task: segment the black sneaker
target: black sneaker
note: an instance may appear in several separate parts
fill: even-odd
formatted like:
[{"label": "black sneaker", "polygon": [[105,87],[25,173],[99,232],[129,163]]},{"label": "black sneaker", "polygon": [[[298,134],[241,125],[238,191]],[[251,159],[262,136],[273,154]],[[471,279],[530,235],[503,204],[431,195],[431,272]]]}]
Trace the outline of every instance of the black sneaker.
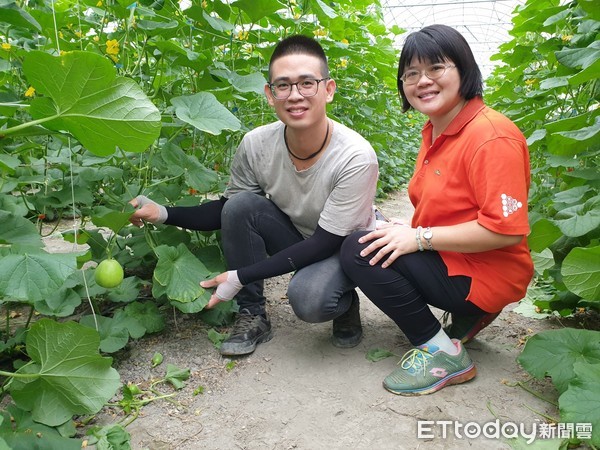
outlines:
[{"label": "black sneaker", "polygon": [[246,309],[239,312],[229,338],[222,342],[220,349],[221,354],[227,356],[243,355],[251,353],[255,350],[257,344],[269,341],[273,336],[270,321],[261,315],[253,315]]},{"label": "black sneaker", "polygon": [[358,295],[354,289],[352,292],[352,302],[349,309],[340,316],[333,320],[333,327],[332,344],[337,347],[342,348],[350,348],[354,347],[360,343],[363,334],[360,317],[360,303]]}]

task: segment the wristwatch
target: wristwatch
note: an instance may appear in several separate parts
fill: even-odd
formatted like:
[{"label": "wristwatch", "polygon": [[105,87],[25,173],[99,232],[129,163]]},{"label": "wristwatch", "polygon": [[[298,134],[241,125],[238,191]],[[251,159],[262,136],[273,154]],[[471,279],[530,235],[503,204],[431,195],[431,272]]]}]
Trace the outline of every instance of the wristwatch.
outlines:
[{"label": "wristwatch", "polygon": [[422,235],[422,236],[425,240],[430,251],[434,251],[434,249],[431,242],[433,235],[432,231],[430,227],[426,227],[424,231]]}]

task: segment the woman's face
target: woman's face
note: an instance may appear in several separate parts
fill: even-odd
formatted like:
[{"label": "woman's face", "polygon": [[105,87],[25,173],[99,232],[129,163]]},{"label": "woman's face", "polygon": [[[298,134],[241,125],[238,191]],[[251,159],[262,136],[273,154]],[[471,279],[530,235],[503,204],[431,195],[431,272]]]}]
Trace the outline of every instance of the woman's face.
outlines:
[{"label": "woman's face", "polygon": [[[451,60],[445,60],[441,63],[435,64],[429,61],[420,61],[417,59],[413,59],[408,67],[405,68],[404,75],[413,72],[417,74],[418,80],[413,84],[403,83],[403,90],[408,101],[414,109],[426,115],[431,119],[442,119],[449,114],[453,114],[456,108],[460,108],[464,100],[460,93],[460,76],[458,70]],[[435,79],[428,78],[425,74],[426,69],[434,78],[440,69],[439,64],[446,67],[442,75]]]}]

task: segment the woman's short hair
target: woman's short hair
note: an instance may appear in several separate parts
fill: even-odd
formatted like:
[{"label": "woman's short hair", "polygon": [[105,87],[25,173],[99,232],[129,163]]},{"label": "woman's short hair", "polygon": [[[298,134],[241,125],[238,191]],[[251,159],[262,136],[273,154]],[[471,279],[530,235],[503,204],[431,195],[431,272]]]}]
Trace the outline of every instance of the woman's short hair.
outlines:
[{"label": "woman's short hair", "polygon": [[420,62],[439,63],[449,59],[455,64],[460,76],[460,95],[467,100],[478,96],[482,96],[483,90],[482,76],[471,49],[463,36],[457,31],[449,26],[436,24],[424,28],[408,35],[402,49],[398,67],[397,84],[398,90],[402,100],[403,111],[405,112],[412,108],[405,95],[401,78],[406,69],[415,58]]},{"label": "woman's short hair", "polygon": [[314,56],[321,60],[321,76],[325,78],[329,77],[329,72],[327,58],[321,45],[315,40],[309,37],[302,35],[293,35],[284,39],[278,43],[273,52],[269,64],[269,81],[272,81],[271,77],[272,75],[271,71],[273,63],[280,58],[292,54],[300,54]]}]

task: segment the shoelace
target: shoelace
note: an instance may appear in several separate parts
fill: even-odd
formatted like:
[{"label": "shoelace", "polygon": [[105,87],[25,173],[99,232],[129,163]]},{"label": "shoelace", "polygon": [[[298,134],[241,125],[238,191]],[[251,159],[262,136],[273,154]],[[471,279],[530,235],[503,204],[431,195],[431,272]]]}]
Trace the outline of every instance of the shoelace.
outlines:
[{"label": "shoelace", "polygon": [[242,332],[246,332],[252,325],[256,317],[252,315],[248,314],[239,314],[238,319],[234,325],[233,329],[231,334],[234,335],[238,334]]},{"label": "shoelace", "polygon": [[422,369],[424,376],[426,373],[426,369],[428,362],[433,356],[431,353],[425,351],[418,348],[414,348],[405,354],[400,362],[402,369],[408,370],[412,370],[416,371]]}]

